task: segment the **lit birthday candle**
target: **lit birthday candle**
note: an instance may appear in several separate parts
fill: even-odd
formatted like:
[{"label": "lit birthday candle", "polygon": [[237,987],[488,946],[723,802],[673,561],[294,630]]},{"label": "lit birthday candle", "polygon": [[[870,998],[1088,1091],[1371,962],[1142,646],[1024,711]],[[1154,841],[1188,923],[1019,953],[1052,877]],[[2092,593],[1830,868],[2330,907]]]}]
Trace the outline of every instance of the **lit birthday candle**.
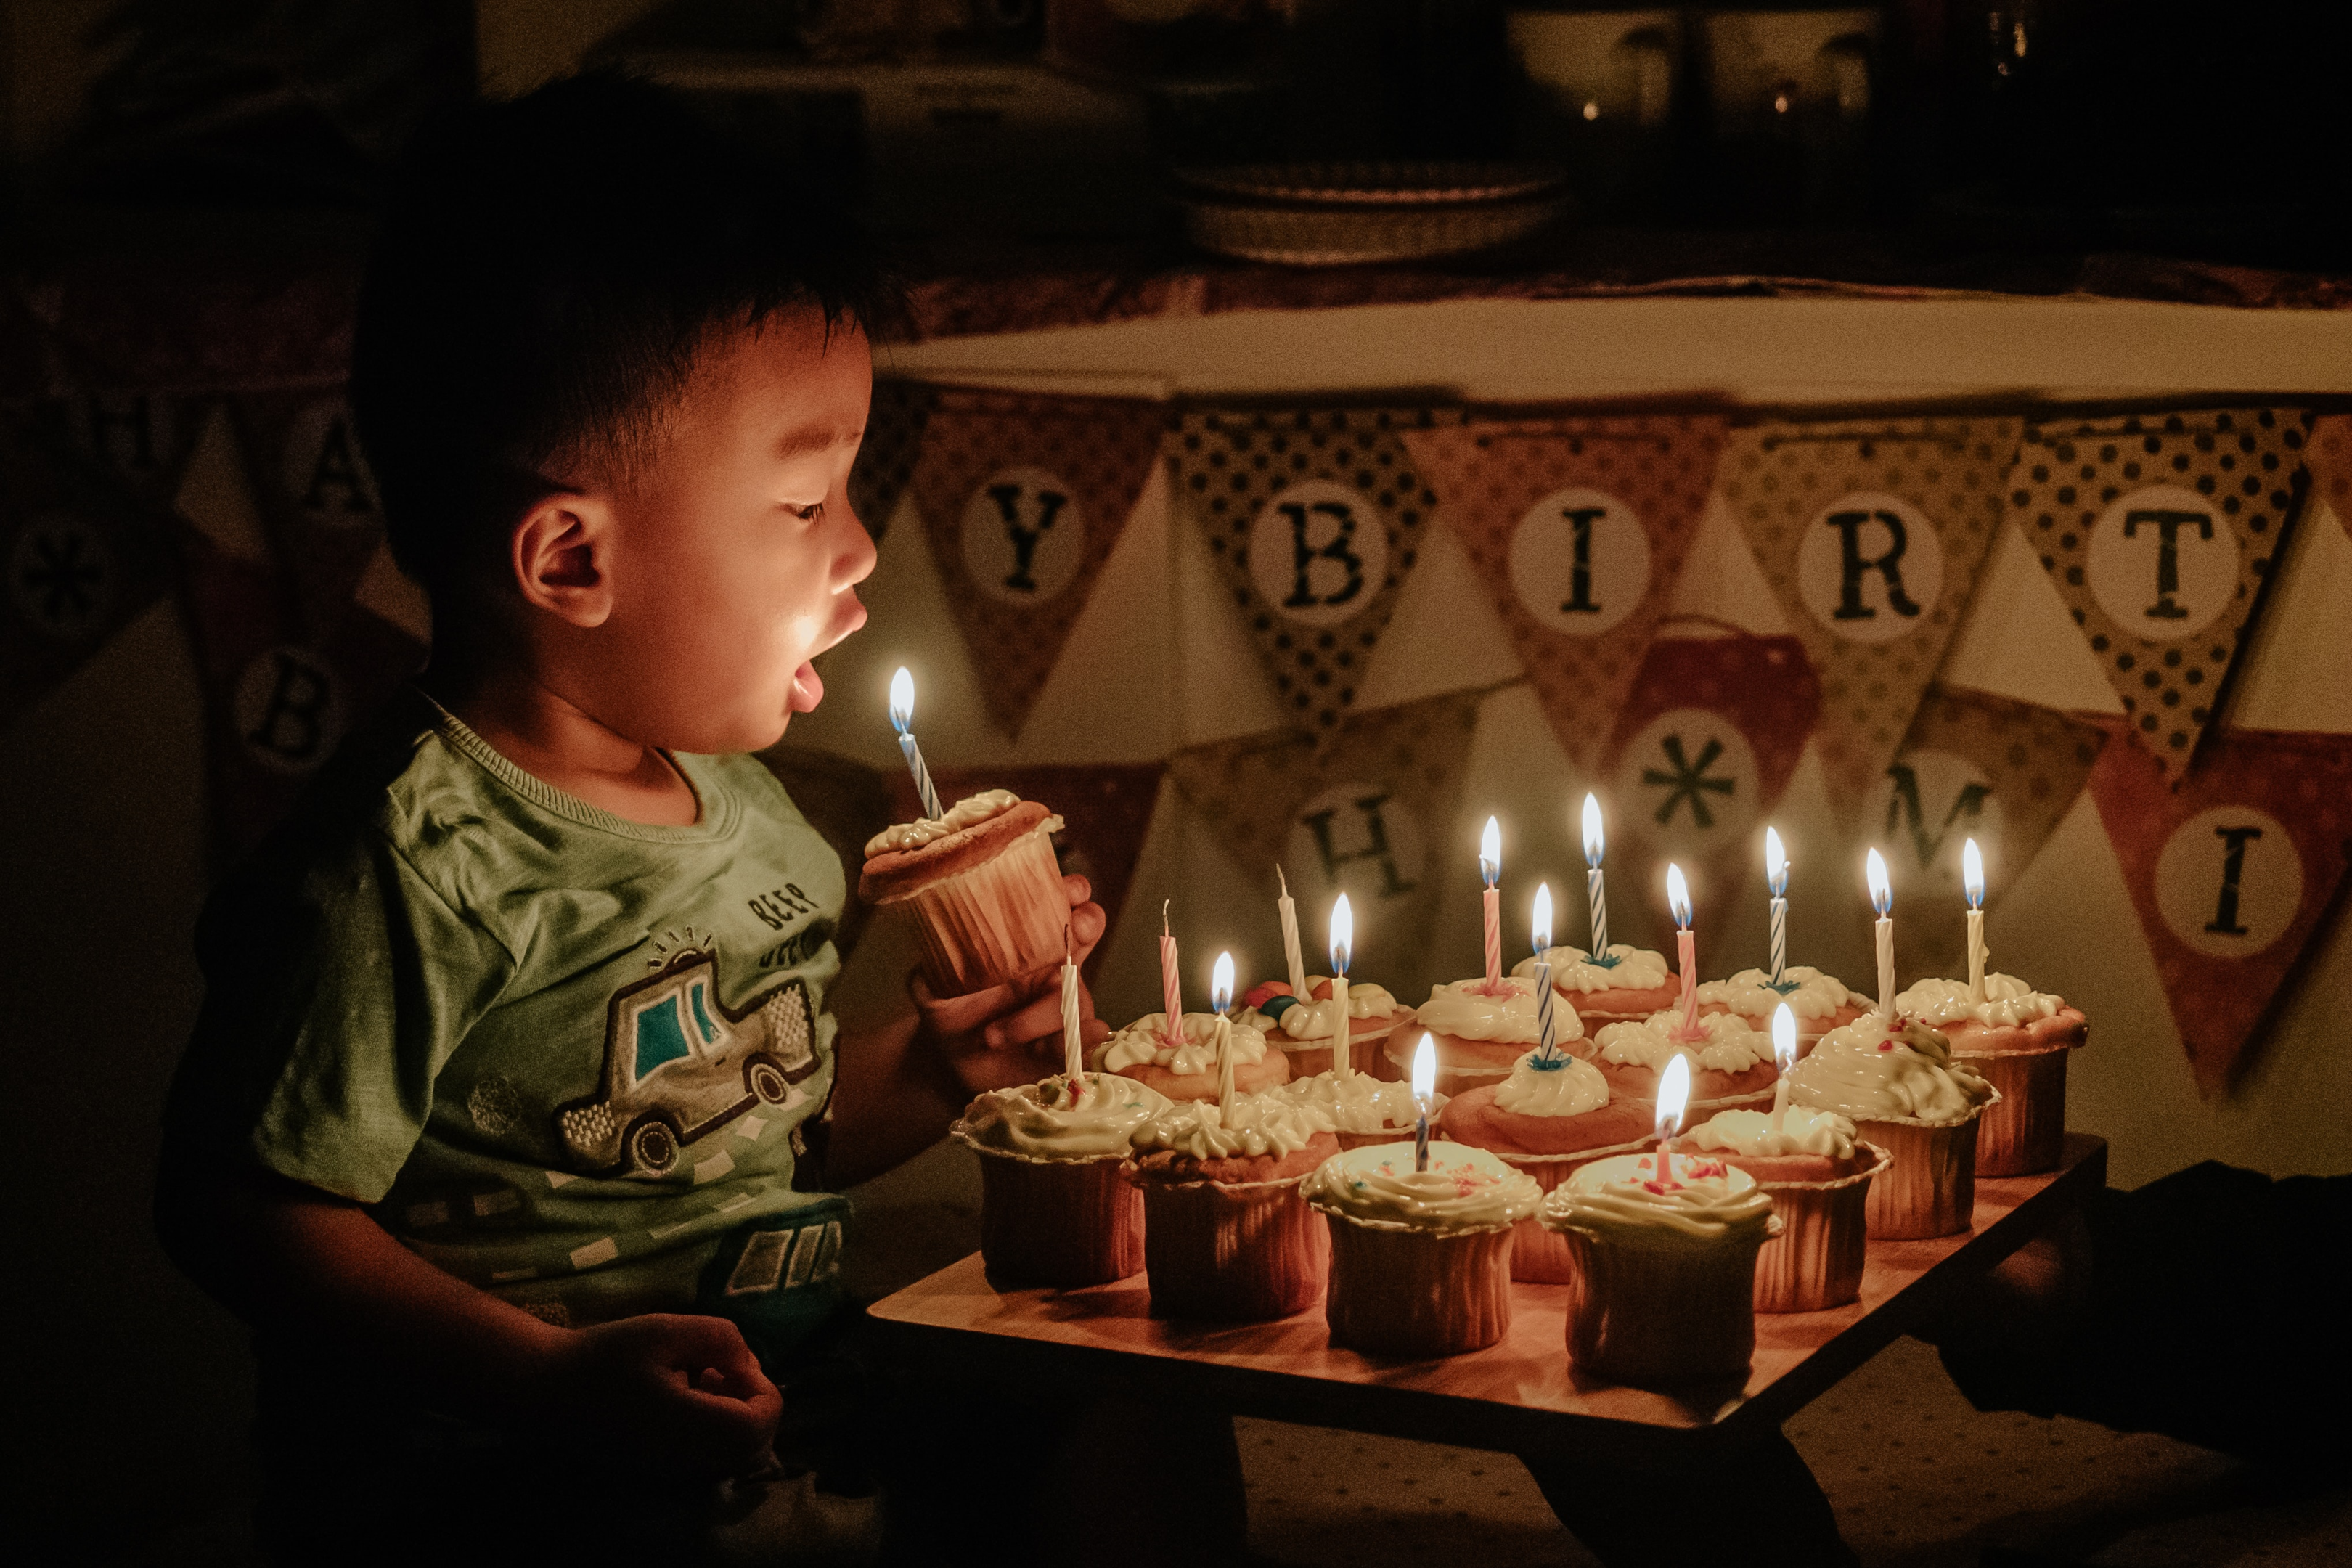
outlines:
[{"label": "lit birthday candle", "polygon": [[1689,1058],[1685,1053],[1676,1052],[1660,1075],[1656,1103],[1657,1163],[1658,1179],[1662,1184],[1674,1185],[1673,1157],[1666,1145],[1679,1133],[1688,1097],[1690,1082]]},{"label": "lit birthday candle", "polygon": [[1231,1003],[1234,979],[1234,963],[1230,952],[1221,952],[1213,967],[1212,984],[1212,1008],[1215,1015],[1214,1034],[1217,1065],[1218,1102],[1223,1124],[1230,1125],[1234,1108],[1234,1086],[1232,1042],[1233,1024],[1227,1014]]},{"label": "lit birthday candle", "polygon": [[1582,846],[1588,864],[1588,898],[1590,926],[1591,963],[1601,967],[1611,967],[1616,961],[1607,953],[1610,944],[1602,864],[1605,844],[1601,809],[1594,795],[1588,793],[1583,802],[1581,819]]},{"label": "lit birthday candle", "polygon": [[1987,956],[1983,933],[1984,876],[1982,856],[1973,837],[1966,840],[1963,852],[1963,879],[1968,908],[1965,919],[1970,1000],[1979,1004],[1986,1000],[1985,972]]},{"label": "lit birthday candle", "polygon": [[1892,904],[1891,889],[1885,861],[1874,847],[1866,853],[1866,876],[1872,905],[1878,914],[1874,931],[1879,980],[1878,1011],[1891,1026],[1895,1017],[1895,973],[1891,911]]},{"label": "lit birthday candle", "polygon": [[1417,1108],[1416,1138],[1416,1173],[1428,1170],[1428,1131],[1430,1108],[1434,1086],[1435,1055],[1433,1036],[1424,1030],[1415,1049],[1410,1087]]},{"label": "lit birthday candle", "polygon": [[919,747],[910,727],[914,700],[914,688],[911,673],[901,666],[892,677],[888,703],[891,721],[898,735],[901,751],[919,794],[923,816],[937,820],[943,815],[939,799]]},{"label": "lit birthday candle", "polygon": [[1789,1093],[1789,1074],[1797,1062],[1797,1027],[1793,1014],[1786,1002],[1776,1005],[1770,1028],[1778,1075],[1775,1087],[1770,1129],[1776,1135],[1783,1131]]},{"label": "lit birthday candle", "polygon": [[1348,897],[1342,892],[1335,901],[1328,923],[1329,954],[1333,970],[1332,996],[1335,1016],[1332,1038],[1333,1075],[1344,1082],[1352,1078],[1352,1032],[1349,1018],[1349,998],[1348,973],[1352,950],[1352,911]]},{"label": "lit birthday candle", "polygon": [[1683,1016],[1677,1033],[1679,1038],[1687,1041],[1705,1037],[1696,1022],[1697,1007],[1695,953],[1695,935],[1692,926],[1692,909],[1685,882],[1677,864],[1668,863],[1666,880],[1669,906],[1677,925],[1677,947]]},{"label": "lit birthday candle", "polygon": [[1785,984],[1788,863],[1777,829],[1768,826],[1765,837],[1765,858],[1769,892],[1769,922],[1770,968],[1769,983],[1777,987]]},{"label": "lit birthday candle", "polygon": [[1547,883],[1539,883],[1533,905],[1532,941],[1535,956],[1534,980],[1538,990],[1538,1058],[1549,1062],[1559,1056],[1555,1043],[1554,994],[1551,966],[1545,957],[1551,946],[1552,902]]},{"label": "lit birthday candle", "polygon": [[1483,932],[1486,985],[1490,993],[1500,989],[1502,981],[1499,910],[1499,828],[1497,819],[1490,816],[1483,830],[1479,856],[1479,869],[1484,883],[1483,902]]}]

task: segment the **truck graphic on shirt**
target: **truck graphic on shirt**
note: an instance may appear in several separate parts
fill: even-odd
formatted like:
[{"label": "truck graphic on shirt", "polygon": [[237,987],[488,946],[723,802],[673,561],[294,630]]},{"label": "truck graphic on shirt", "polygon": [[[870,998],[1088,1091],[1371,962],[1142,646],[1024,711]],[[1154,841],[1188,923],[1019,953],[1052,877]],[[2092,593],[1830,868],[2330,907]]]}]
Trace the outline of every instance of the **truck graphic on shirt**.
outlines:
[{"label": "truck graphic on shirt", "polygon": [[795,979],[760,994],[743,1010],[728,1009],[719,997],[715,952],[691,947],[674,955],[656,973],[614,994],[609,1004],[600,1093],[559,1106],[555,1119],[565,1148],[582,1172],[655,1180],[677,1170],[682,1149],[763,1104],[785,1109],[807,1100],[798,1085],[817,1070],[814,1018],[805,984]]}]

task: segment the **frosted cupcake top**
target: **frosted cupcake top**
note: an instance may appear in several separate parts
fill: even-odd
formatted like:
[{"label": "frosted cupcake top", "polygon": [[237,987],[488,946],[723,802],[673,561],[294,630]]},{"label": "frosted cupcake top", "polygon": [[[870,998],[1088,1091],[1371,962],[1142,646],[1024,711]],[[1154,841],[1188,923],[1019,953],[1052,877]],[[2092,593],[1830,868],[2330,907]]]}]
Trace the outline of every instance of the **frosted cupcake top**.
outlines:
[{"label": "frosted cupcake top", "polygon": [[1294,1153],[1333,1129],[1332,1119],[1314,1104],[1270,1093],[1235,1096],[1230,1119],[1213,1099],[1172,1105],[1133,1131],[1130,1142],[1139,1154],[1165,1149],[1202,1161]]},{"label": "frosted cupcake top", "polygon": [[1790,965],[1784,970],[1784,984],[1794,983],[1785,991],[1771,984],[1768,972],[1755,968],[1740,971],[1723,981],[1701,983],[1696,989],[1701,1004],[1717,1004],[1745,1016],[1769,1018],[1778,1005],[1785,1002],[1797,1018],[1825,1018],[1855,999],[1842,982],[1811,966]]},{"label": "frosted cupcake top", "polygon": [[[1152,1013],[1111,1036],[1089,1052],[1089,1065],[1105,1072],[1118,1072],[1129,1067],[1150,1062],[1181,1076],[1215,1070],[1217,1058],[1215,1033],[1217,1015],[1189,1013],[1182,1016],[1182,1044],[1171,1046],[1163,1037],[1164,1013]],[[1255,1064],[1263,1058],[1266,1043],[1260,1030],[1237,1022],[1232,1027],[1232,1058],[1237,1065]]]},{"label": "frosted cupcake top", "polygon": [[1596,1039],[1600,1058],[1613,1063],[1663,1069],[1676,1053],[1689,1053],[1700,1067],[1734,1074],[1773,1059],[1772,1039],[1738,1013],[1701,1014],[1696,1021],[1704,1039],[1685,1041],[1679,1037],[1685,1014],[1678,1007],[1656,1012],[1645,1020],[1622,1022],[1602,1026]]},{"label": "frosted cupcake top", "polygon": [[[1488,994],[1484,977],[1433,986],[1429,1000],[1416,1008],[1416,1022],[1429,1030],[1464,1039],[1535,1045],[1539,1039],[1537,989],[1532,981],[1506,977],[1501,994]],[[1566,1041],[1580,1037],[1583,1028],[1572,1007],[1556,997],[1553,1006],[1555,1041]]]},{"label": "frosted cupcake top", "polygon": [[1560,1053],[1546,1060],[1538,1051],[1521,1055],[1507,1076],[1496,1087],[1495,1100],[1500,1109],[1527,1116],[1566,1117],[1582,1114],[1608,1103],[1609,1088],[1600,1070],[1590,1062]]},{"label": "frosted cupcake top", "polygon": [[1777,1131],[1769,1113],[1748,1110],[1722,1110],[1688,1135],[1698,1148],[1756,1158],[1811,1154],[1842,1161],[1853,1157],[1856,1130],[1849,1120],[1833,1112],[1790,1105]]},{"label": "frosted cupcake top", "polygon": [[1657,1180],[1655,1156],[1628,1154],[1603,1159],[1580,1167],[1543,1202],[1541,1221],[1551,1229],[1575,1228],[1615,1242],[1648,1246],[1711,1245],[1761,1233],[1769,1226],[1772,1200],[1748,1173],[1717,1162],[1681,1157],[1673,1163],[1674,1182]]},{"label": "frosted cupcake top", "polygon": [[1564,946],[1549,949],[1539,960],[1531,958],[1516,965],[1511,973],[1517,977],[1532,978],[1538,962],[1551,963],[1554,987],[1583,992],[1653,989],[1668,984],[1670,971],[1664,953],[1614,943],[1607,949],[1608,964],[1597,963],[1587,951]]},{"label": "frosted cupcake top", "polygon": [[2058,995],[2038,993],[2021,979],[1999,973],[1985,975],[1986,1000],[1972,1001],[1967,981],[1934,978],[1918,982],[1897,996],[1897,1012],[1915,1016],[1932,1025],[1970,1021],[1995,1026],[2020,1026],[2054,1016],[2065,1004]]},{"label": "frosted cupcake top", "polygon": [[[1307,982],[1309,996],[1304,1000],[1284,991],[1239,1014],[1238,1020],[1269,1034],[1278,1032],[1288,1039],[1312,1044],[1329,1042],[1335,1030],[1335,1002],[1328,995],[1319,1000],[1312,998],[1314,991],[1330,984],[1329,977],[1310,977]],[[1400,1010],[1393,994],[1375,983],[1349,983],[1347,1011],[1350,1019],[1389,1018]]]},{"label": "frosted cupcake top", "polygon": [[[1343,1080],[1327,1072],[1292,1080],[1269,1092],[1300,1103],[1310,1104],[1329,1120],[1336,1131],[1353,1133],[1414,1129],[1420,1110],[1406,1082],[1378,1080],[1360,1071]],[[1449,1097],[1433,1092],[1429,1110],[1433,1120]]]},{"label": "frosted cupcake top", "polygon": [[1535,1212],[1543,1195],[1536,1181],[1486,1151],[1433,1139],[1428,1146],[1429,1169],[1416,1172],[1414,1144],[1405,1142],[1342,1152],[1327,1160],[1301,1184],[1300,1195],[1320,1210],[1375,1227],[1452,1233],[1503,1228]]},{"label": "frosted cupcake top", "polygon": [[1170,1110],[1171,1102],[1155,1090],[1133,1079],[1106,1073],[1087,1073],[1074,1096],[1069,1079],[1061,1077],[979,1095],[950,1132],[969,1146],[1039,1160],[1074,1162],[1127,1154],[1135,1129]]},{"label": "frosted cupcake top", "polygon": [[1828,1033],[1789,1075],[1791,1100],[1816,1109],[1830,1110],[1854,1120],[1907,1118],[1941,1125],[1962,1121],[1991,1097],[1991,1088],[1970,1068],[1952,1059],[1945,1035],[1916,1018],[1899,1017],[1892,1030],[1882,1015],[1873,1014]]},{"label": "frosted cupcake top", "polygon": [[[910,823],[892,825],[868,840],[864,849],[866,857],[917,848],[995,818],[1021,803],[1018,795],[1004,789],[992,789],[966,797],[936,818],[919,818]],[[1038,830],[1048,833],[1060,832],[1065,825],[1059,816],[1047,816]]]}]

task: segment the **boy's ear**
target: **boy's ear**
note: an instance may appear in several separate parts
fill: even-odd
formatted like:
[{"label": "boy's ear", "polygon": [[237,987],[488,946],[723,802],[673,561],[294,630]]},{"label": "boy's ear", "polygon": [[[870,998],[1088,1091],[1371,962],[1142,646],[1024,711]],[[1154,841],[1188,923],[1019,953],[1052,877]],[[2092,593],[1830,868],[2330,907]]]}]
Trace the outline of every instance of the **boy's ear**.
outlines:
[{"label": "boy's ear", "polygon": [[608,509],[593,498],[568,492],[545,498],[517,525],[511,539],[511,566],[520,593],[528,603],[583,629],[602,625],[613,609],[613,588],[607,564],[611,520]]}]

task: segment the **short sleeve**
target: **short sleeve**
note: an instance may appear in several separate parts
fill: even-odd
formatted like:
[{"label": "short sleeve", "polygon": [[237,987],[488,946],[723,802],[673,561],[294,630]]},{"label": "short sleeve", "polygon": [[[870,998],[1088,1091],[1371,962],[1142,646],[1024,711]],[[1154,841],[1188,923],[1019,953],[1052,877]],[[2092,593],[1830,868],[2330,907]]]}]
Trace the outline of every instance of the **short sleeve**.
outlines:
[{"label": "short sleeve", "polygon": [[383,1197],[423,1132],[439,1069],[513,975],[514,959],[491,932],[447,903],[381,835],[362,835],[320,860],[261,862],[222,888],[208,903],[198,929],[198,958],[206,981],[205,999],[167,1108],[166,1137],[177,1145],[263,1169],[367,1204]]}]

